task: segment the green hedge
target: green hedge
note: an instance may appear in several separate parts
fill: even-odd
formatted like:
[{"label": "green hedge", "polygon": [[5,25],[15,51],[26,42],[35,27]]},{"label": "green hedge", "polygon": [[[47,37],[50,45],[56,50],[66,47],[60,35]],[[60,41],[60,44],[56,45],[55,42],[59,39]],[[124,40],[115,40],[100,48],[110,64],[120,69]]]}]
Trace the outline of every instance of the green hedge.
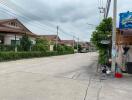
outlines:
[{"label": "green hedge", "polygon": [[3,61],[14,60],[28,58],[41,57],[55,56],[60,55],[73,54],[73,52],[0,52],[0,61]]},{"label": "green hedge", "polygon": [[0,51],[14,51],[14,49],[15,47],[11,45],[6,45],[0,44]]}]

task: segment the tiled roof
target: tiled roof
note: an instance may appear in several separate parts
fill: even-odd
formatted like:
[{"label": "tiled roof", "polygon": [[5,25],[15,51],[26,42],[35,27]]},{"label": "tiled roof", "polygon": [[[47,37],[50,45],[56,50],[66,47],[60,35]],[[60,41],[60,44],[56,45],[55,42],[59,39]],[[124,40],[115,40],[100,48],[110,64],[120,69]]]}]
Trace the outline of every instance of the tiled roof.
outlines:
[{"label": "tiled roof", "polygon": [[[8,22],[15,20],[19,21],[16,19],[3,19],[5,20],[0,20],[0,32],[10,33],[14,34],[12,33],[20,34],[24,34],[25,33],[31,36],[36,36],[36,34],[35,34],[30,31],[25,31],[21,29],[17,29],[12,27],[10,27],[3,25],[3,23]],[[26,28],[23,24],[22,23],[23,27],[25,27]],[[29,29],[27,29],[27,30],[28,30]]]},{"label": "tiled roof", "polygon": [[[57,37],[57,35],[39,35],[38,37],[46,38],[46,39],[51,41],[55,41]],[[59,40],[60,40],[59,36],[58,39]]]},{"label": "tiled roof", "polygon": [[17,19],[2,19],[1,21],[0,19],[0,24],[11,21],[15,20]]},{"label": "tiled roof", "polygon": [[76,42],[73,40],[62,40],[61,39],[60,44],[72,45],[74,45],[72,44]]}]

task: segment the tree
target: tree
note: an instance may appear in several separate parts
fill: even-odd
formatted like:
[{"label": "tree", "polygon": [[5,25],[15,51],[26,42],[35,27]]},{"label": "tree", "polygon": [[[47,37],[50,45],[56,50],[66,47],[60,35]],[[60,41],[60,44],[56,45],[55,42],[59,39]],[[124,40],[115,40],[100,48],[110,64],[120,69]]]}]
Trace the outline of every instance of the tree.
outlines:
[{"label": "tree", "polygon": [[31,47],[32,43],[28,36],[29,35],[24,34],[26,35],[23,35],[21,41],[20,39],[20,44],[21,50],[25,51],[29,51]]},{"label": "tree", "polygon": [[37,38],[36,41],[36,43],[33,48],[34,51],[43,51],[44,52],[49,51],[49,47],[50,49],[49,45],[50,47],[48,40],[47,40],[44,38]]},{"label": "tree", "polygon": [[81,45],[79,43],[77,47],[77,43],[74,47],[76,49],[78,49],[78,52],[81,52],[83,49]]},{"label": "tree", "polygon": [[[108,58],[109,55],[109,58],[111,54],[110,53],[111,45],[109,44],[105,45],[100,42],[103,40],[107,40],[111,41],[112,27],[112,18],[105,18],[107,19],[103,19],[101,23],[100,22],[99,26],[97,26],[95,31],[93,32],[92,36],[91,41],[96,47],[99,51],[99,63],[103,64],[107,62]],[[109,50],[109,54],[108,52]]]}]

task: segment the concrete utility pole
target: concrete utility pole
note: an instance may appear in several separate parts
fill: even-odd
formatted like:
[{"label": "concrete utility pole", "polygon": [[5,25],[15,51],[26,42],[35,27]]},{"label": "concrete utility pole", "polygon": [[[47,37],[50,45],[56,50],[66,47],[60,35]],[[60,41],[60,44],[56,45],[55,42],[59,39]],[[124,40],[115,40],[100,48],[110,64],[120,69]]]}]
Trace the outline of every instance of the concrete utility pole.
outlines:
[{"label": "concrete utility pole", "polygon": [[116,25],[117,11],[117,0],[114,0],[113,9],[113,27],[112,40],[112,71],[115,71],[116,59]]},{"label": "concrete utility pole", "polygon": [[17,51],[17,43],[16,42],[17,42],[16,38],[17,38],[15,33],[15,51],[16,53]]},{"label": "concrete utility pole", "polygon": [[58,41],[58,37],[59,31],[58,33],[59,29],[59,26],[57,26],[57,31],[56,42],[56,49],[57,51]]},{"label": "concrete utility pole", "polygon": [[100,13],[102,14],[103,12],[103,16],[105,19],[105,15],[106,9],[104,7],[99,7]]},{"label": "concrete utility pole", "polygon": [[78,36],[77,45],[77,51],[79,54],[79,38]]},{"label": "concrete utility pole", "polygon": [[75,36],[73,36],[73,48],[74,50],[75,43],[74,38],[75,40]]}]

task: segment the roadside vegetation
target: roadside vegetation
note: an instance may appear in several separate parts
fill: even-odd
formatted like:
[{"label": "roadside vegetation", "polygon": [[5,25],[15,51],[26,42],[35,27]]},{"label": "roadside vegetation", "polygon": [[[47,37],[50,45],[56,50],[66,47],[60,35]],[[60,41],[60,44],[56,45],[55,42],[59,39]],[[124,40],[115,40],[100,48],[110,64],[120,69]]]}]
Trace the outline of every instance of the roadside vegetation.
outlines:
[{"label": "roadside vegetation", "polygon": [[0,45],[0,61],[3,61],[14,60],[27,58],[42,57],[54,56],[61,55],[72,54],[74,53],[74,49],[71,47],[64,45],[58,45],[56,49],[56,47],[54,44],[54,50],[52,51],[50,51],[50,43],[45,39],[37,38],[36,40],[36,44],[33,44],[29,37],[27,35],[23,35],[22,40],[21,38],[20,44],[16,44],[15,42],[15,45]]},{"label": "roadside vegetation", "polygon": [[[112,34],[111,36],[112,32],[112,18],[106,18],[108,19],[103,19],[101,23],[97,26],[95,31],[93,32],[91,40],[92,42],[96,47],[99,52],[99,62],[100,64],[104,64],[108,62],[108,60],[111,56],[111,39]],[[101,41],[109,41],[110,42],[108,45],[106,42],[106,44]]]}]

